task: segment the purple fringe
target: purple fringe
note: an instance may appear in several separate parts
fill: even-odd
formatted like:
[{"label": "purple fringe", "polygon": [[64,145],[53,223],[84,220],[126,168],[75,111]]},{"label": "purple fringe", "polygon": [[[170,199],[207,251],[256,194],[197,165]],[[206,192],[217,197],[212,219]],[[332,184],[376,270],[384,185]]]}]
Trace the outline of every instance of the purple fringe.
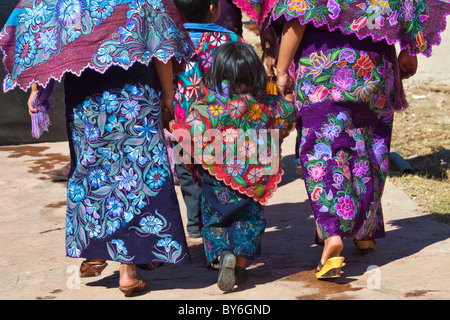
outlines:
[{"label": "purple fringe", "polygon": [[51,123],[49,115],[50,105],[49,99],[53,92],[54,86],[54,81],[55,80],[51,79],[48,84],[45,88],[40,88],[38,93],[33,103],[33,107],[39,111],[32,114],[31,117],[31,123],[32,127],[31,134],[32,137],[37,139],[41,136],[44,131],[48,132],[48,128]]}]

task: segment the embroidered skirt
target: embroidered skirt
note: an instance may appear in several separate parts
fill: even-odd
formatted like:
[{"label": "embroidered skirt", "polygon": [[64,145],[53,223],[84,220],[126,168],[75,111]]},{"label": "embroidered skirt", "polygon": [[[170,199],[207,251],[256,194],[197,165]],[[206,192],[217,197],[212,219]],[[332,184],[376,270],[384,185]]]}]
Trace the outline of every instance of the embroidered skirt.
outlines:
[{"label": "embroidered skirt", "polygon": [[158,82],[154,68],[136,64],[127,71],[117,67],[112,67],[103,75],[88,69],[79,77],[67,75],[65,81],[66,108],[68,124],[69,143],[71,148],[72,171],[68,181],[66,232],[66,254],[71,257],[94,258],[117,261],[128,264],[144,264],[154,262],[176,263],[188,260],[189,255],[161,123],[159,95],[155,88]]},{"label": "embroidered skirt", "polygon": [[206,261],[208,267],[212,264],[217,262],[219,255],[223,250],[227,250],[231,252],[236,256],[252,260],[257,253],[260,247],[260,240],[266,226],[266,221],[263,215],[263,206],[251,198],[241,194],[217,180],[208,173],[203,172],[202,177],[202,199],[201,203],[203,226],[202,231]]},{"label": "embroidered skirt", "polygon": [[388,169],[395,96],[399,94],[395,84],[397,72],[395,48],[384,42],[373,43],[370,39],[359,40],[354,36],[345,36],[336,32],[308,31],[302,41],[296,78],[296,98],[302,122],[302,136],[300,146],[300,156],[307,190],[314,214],[317,227],[316,243],[322,244],[323,240],[331,236],[352,237],[361,240],[375,239],[385,236],[381,199]]}]

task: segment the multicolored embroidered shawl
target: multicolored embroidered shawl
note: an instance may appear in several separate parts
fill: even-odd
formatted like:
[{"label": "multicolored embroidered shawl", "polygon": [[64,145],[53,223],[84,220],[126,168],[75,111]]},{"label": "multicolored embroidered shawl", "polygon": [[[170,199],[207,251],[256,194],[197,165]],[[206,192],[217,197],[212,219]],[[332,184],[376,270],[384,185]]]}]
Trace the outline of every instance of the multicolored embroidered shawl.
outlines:
[{"label": "multicolored embroidered shawl", "polygon": [[[205,98],[200,102],[194,103],[191,107],[191,111],[183,123],[178,122],[174,125],[174,129],[184,129],[189,133],[186,137],[192,143],[191,150],[195,163],[201,164],[213,176],[235,190],[254,199],[264,205],[272,195],[280,181],[283,173],[281,166],[281,152],[280,148],[282,140],[293,128],[296,116],[296,109],[283,98],[275,95],[266,95],[263,101],[259,101],[246,92],[245,88],[238,89],[230,97],[228,83],[223,81],[224,95],[203,88]],[[185,136],[178,131],[177,136]]]},{"label": "multicolored embroidered shawl", "polygon": [[261,25],[272,9],[276,2],[276,0],[233,0],[233,3],[238,7],[253,20],[259,25]]},{"label": "multicolored embroidered shawl", "polygon": [[8,73],[2,85],[5,92],[17,86],[26,91],[33,82],[37,82],[44,88],[51,79],[60,81],[65,71],[80,75],[85,68],[91,68],[101,73],[114,64],[127,70],[136,61],[147,65],[153,57],[165,62],[174,57],[179,64],[193,53],[193,48],[188,35],[184,29],[175,7],[170,0],[21,0],[14,10],[0,34],[0,46],[4,54],[3,62]]},{"label": "multicolored embroidered shawl", "polygon": [[190,112],[190,106],[196,101],[204,98],[201,86],[204,77],[211,64],[214,53],[219,46],[230,41],[244,42],[245,41],[233,32],[220,26],[213,24],[186,23],[185,26],[189,33],[196,49],[197,59],[187,64],[184,72],[179,74],[175,78],[175,85],[176,87],[174,100],[175,120],[182,122],[186,119],[186,115]]},{"label": "multicolored embroidered shawl", "polygon": [[410,54],[415,55],[419,53],[430,56],[432,52],[432,46],[440,44],[440,33],[446,28],[446,17],[450,12],[450,5],[448,0],[391,0],[387,1],[371,0],[279,0],[274,9],[271,16],[271,22],[283,17],[288,20],[299,18],[302,24],[312,23],[317,27],[325,25],[331,30],[339,29],[345,34],[355,33],[359,39],[371,36],[374,41],[386,40],[390,44],[399,43],[401,49],[409,49]]}]

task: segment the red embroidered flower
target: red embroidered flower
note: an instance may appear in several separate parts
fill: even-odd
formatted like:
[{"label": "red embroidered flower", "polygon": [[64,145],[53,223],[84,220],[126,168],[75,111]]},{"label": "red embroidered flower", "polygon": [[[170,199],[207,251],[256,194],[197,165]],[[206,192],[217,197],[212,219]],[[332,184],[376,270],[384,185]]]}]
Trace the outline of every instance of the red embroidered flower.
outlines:
[{"label": "red embroidered flower", "polygon": [[353,67],[354,70],[358,69],[357,76],[364,76],[368,74],[372,69],[375,65],[375,62],[366,54],[365,54],[358,59],[356,64]]}]

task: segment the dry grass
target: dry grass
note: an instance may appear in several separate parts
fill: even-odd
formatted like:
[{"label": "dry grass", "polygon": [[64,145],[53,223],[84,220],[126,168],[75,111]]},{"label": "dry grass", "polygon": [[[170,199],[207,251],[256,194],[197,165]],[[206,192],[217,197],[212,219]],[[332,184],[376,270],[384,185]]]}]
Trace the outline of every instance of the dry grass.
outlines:
[{"label": "dry grass", "polygon": [[415,171],[411,174],[402,174],[399,169],[391,164],[389,177],[391,182],[404,191],[429,213],[433,213],[440,221],[450,224],[450,169],[449,165],[450,159],[450,87],[444,85],[432,86],[422,85],[418,87],[405,87],[410,106],[406,111],[397,113],[394,122],[391,151],[396,152],[406,160]]}]

